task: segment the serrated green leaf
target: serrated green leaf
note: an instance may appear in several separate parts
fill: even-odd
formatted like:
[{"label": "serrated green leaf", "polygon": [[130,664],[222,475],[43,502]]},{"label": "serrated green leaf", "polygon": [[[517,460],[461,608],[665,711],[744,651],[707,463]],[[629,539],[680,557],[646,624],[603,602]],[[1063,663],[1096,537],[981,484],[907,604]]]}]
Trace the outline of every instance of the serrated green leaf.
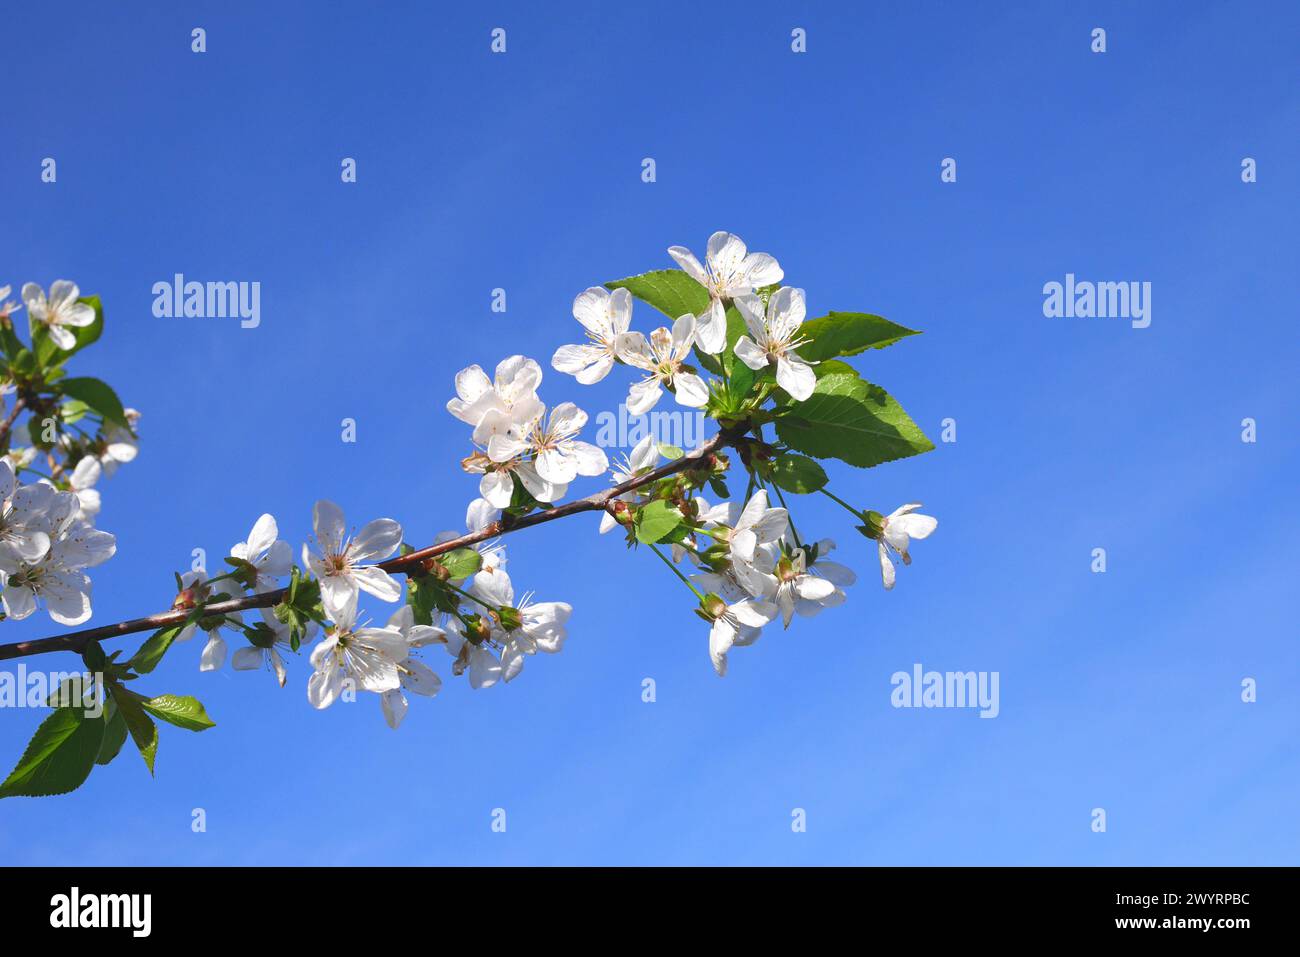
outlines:
[{"label": "serrated green leaf", "polygon": [[872,314],[841,312],[831,312],[825,316],[806,321],[799,329],[799,335],[812,340],[797,348],[798,355],[809,361],[817,361],[858,354],[868,349],[884,348],[908,336],[919,334],[917,330],[907,328]]},{"label": "serrated green leaf", "polygon": [[101,380],[91,377],[75,377],[62,380],[58,385],[59,390],[66,396],[79,400],[101,415],[105,422],[125,428],[130,428],[122,403],[112,388]]},{"label": "serrated green leaf", "polygon": [[143,710],[157,718],[175,726],[192,731],[202,731],[215,726],[201,702],[191,696],[165,694],[149,699],[141,699],[139,703]]},{"label": "serrated green leaf", "polygon": [[151,672],[160,661],[185,625],[183,624],[161,629],[149,637],[139,648],[126,665],[141,675]]},{"label": "serrated green leaf", "polygon": [[707,290],[683,271],[678,269],[654,271],[605,283],[608,289],[627,288],[632,295],[657,309],[670,320],[675,320],[685,314],[697,315],[710,304],[710,296]]},{"label": "serrated green leaf", "polygon": [[682,523],[684,518],[678,506],[663,500],[654,500],[640,509],[635,524],[635,534],[638,542],[645,544],[652,544],[660,541]]},{"label": "serrated green leaf", "polygon": [[90,774],[103,742],[106,724],[102,715],[91,718],[80,708],[58,708],[42,722],[12,772],[0,785],[0,797],[17,796],[46,796],[67,793],[79,787]]},{"label": "serrated green leaf", "polygon": [[770,478],[773,483],[785,490],[799,494],[809,494],[822,488],[827,482],[827,475],[819,463],[805,456],[788,453],[782,453],[775,459]]},{"label": "serrated green leaf", "polygon": [[791,401],[784,406],[785,413],[776,422],[777,435],[791,448],[817,458],[833,457],[859,467],[868,467],[932,450],[934,446],[900,406],[885,390],[852,374],[836,373],[823,375],[818,381],[813,394],[804,402]]}]

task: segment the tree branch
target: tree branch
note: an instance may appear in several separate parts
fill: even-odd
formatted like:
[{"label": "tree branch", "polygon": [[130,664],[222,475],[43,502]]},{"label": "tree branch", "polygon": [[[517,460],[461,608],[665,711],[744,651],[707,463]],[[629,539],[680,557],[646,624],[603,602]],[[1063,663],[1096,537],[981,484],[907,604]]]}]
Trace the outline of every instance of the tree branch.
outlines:
[{"label": "tree branch", "polygon": [[[697,449],[651,471],[596,494],[515,519],[506,518],[492,523],[480,530],[385,561],[378,566],[386,572],[404,574],[426,560],[503,535],[579,513],[604,510],[619,496],[691,467],[710,454],[732,443],[739,436],[723,431],[712,437]],[[90,641],[115,638],[134,633],[157,630],[184,622],[193,609],[180,609],[64,634],[0,645],[0,661],[58,651],[79,651]],[[221,602],[210,603],[204,607],[205,616],[273,606],[281,602],[287,594],[287,587]]]},{"label": "tree branch", "polygon": [[14,404],[8,415],[0,424],[0,443],[8,435],[18,417],[26,405],[25,399],[16,396]]}]

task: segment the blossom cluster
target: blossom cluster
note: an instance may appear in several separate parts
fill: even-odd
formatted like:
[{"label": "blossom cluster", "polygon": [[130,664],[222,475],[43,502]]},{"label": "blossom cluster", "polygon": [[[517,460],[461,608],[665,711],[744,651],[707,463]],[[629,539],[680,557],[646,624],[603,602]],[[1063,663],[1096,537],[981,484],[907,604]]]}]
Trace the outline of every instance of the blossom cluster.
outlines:
[{"label": "blossom cluster", "polygon": [[[0,287],[0,327],[6,360],[0,378],[0,442],[0,594],[5,619],[22,620],[43,606],[52,620],[63,625],[83,624],[92,614],[92,583],[87,571],[114,556],[116,537],[94,527],[102,505],[98,483],[135,458],[139,448],[134,430],[140,414],[132,409],[120,409],[112,422],[96,407],[60,392],[64,353],[78,347],[77,333],[96,323],[96,309],[81,298],[76,283],[60,279],[52,284],[48,295],[36,282],[23,285],[20,303],[10,300],[11,286]],[[13,317],[25,307],[33,334],[32,348],[26,348],[13,332]],[[18,419],[25,409],[30,415],[26,430],[34,444],[27,446],[12,445]],[[46,353],[37,348],[37,335],[50,345]],[[38,354],[45,355],[49,368],[38,366]]]},{"label": "blossom cluster", "polygon": [[[441,690],[442,680],[421,657],[425,649],[440,648],[451,658],[452,675],[466,674],[472,688],[486,688],[519,675],[526,657],[539,651],[554,653],[562,648],[570,605],[557,602],[535,602],[529,594],[517,600],[506,567],[505,547],[496,541],[475,545],[477,570],[471,575],[441,580],[436,585],[449,600],[429,624],[417,623],[409,578],[407,600],[380,626],[371,624],[358,609],[362,594],[390,603],[403,598],[403,586],[382,566],[402,545],[402,526],[390,518],[377,518],[350,535],[343,511],[331,501],[317,501],[313,514],[314,542],[302,544],[302,563],[319,585],[319,616],[323,631],[308,655],[312,671],[307,687],[308,701],[319,710],[361,691],[377,693],[386,722],[396,729],[408,712],[407,692],[431,698]],[[200,670],[211,671],[224,666],[228,648],[222,631],[242,632],[250,644],[235,651],[230,663],[235,670],[270,669],[281,688],[287,681],[286,655],[297,649],[290,624],[270,609],[260,609],[260,621],[249,627],[239,612],[208,613],[207,604],[261,594],[281,587],[280,579],[293,573],[291,545],[279,538],[276,518],[265,513],[256,521],[247,539],[232,546],[228,560],[235,570],[209,579],[203,569],[181,576],[181,590],[175,607],[197,609],[175,640],[185,641],[202,629],[209,636],[200,658]],[[500,512],[484,499],[476,499],[467,510],[468,531],[475,532],[498,520]],[[308,622],[300,639],[310,641],[318,635],[317,621]],[[439,534],[437,542],[454,541],[461,533],[450,531]]]}]

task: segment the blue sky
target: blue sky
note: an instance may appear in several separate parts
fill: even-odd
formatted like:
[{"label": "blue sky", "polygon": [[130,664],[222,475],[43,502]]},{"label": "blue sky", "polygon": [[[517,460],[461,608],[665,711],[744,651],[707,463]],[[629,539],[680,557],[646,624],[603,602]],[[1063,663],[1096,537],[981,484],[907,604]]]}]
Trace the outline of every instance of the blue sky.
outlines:
[{"label": "blue sky", "polygon": [[[388,514],[419,544],[460,523],[476,482],[458,471],[468,431],[443,410],[457,369],[521,352],[543,359],[577,334],[569,303],[587,285],[672,264],[663,250],[727,228],[777,257],[816,315],[832,309],[876,312],[926,334],[857,362],[867,377],[889,389],[937,442],[943,418],[957,420],[957,442],[871,471],[831,469],[839,493],[881,511],[918,499],[941,523],[886,595],[867,545],[826,499],[792,501],[801,532],[832,536],[861,576],[846,605],[736,652],[726,680],[715,677],[688,596],[647,553],[629,553],[585,516],[509,539],[515,585],[575,605],[564,653],[533,661],[512,685],[474,693],[459,679],[390,732],[371,697],[318,714],[305,701],[306,660],[294,660],[284,692],[265,673],[197,672],[198,642],[178,647],[150,679],[152,689],[200,696],[219,726],[199,736],[164,727],[155,780],[128,754],[66,798],[0,801],[0,857],[11,863],[1294,864],[1300,848],[1295,574],[1299,548],[1295,303],[1297,106],[1294,4],[821,4],[489,5],[135,4],[131,12],[53,2],[8,12],[6,59],[0,284],[70,278],[105,301],[107,333],[75,368],[108,379],[143,416],[141,457],[105,486],[100,526],[118,535],[118,555],[95,574],[95,623],[165,607],[172,575],[199,545],[218,558],[266,510],[295,545],[308,533],[312,501],[332,497],[355,523]],[[920,662],[926,669],[999,671],[1001,715],[890,707],[890,675]],[[153,317],[151,285],[178,272],[197,280],[260,281],[262,323]],[[1152,283],[1152,323],[1043,317],[1042,285],[1066,277]],[[587,389],[549,369],[541,395],[598,412],[622,401],[626,376]],[[14,761],[40,716],[17,709],[0,716],[0,756]],[[0,626],[5,642],[58,631],[42,614]],[[507,29],[508,53],[489,53],[489,30]],[[340,183],[341,158],[357,159],[358,183]],[[1258,160],[1258,183],[1240,181],[1242,157]],[[958,182],[940,183],[942,158],[958,160]],[[1107,53],[1090,53],[1090,30],[1107,29]],[[357,419],[358,442],[338,440],[343,417]],[[792,28],[806,28],[808,53],[790,52]],[[57,159],[57,183],[40,182],[42,158]],[[194,26],[207,29],[207,53],[190,52]],[[1258,442],[1241,442],[1242,418],[1258,421]],[[1258,702],[1239,700],[1244,677],[1257,679]],[[507,313],[489,311],[495,287],[507,289]],[[791,809],[806,809],[807,833],[791,832]],[[1107,573],[1090,572],[1095,547],[1107,549]],[[642,158],[656,159],[657,182],[640,181]],[[633,323],[647,331],[658,316],[639,305]],[[657,702],[642,703],[642,678],[656,679]],[[191,809],[202,807],[208,832],[191,833]],[[507,810],[506,834],[488,827],[496,807]],[[1089,828],[1095,807],[1107,809],[1106,833]],[[70,656],[27,663],[70,668]]]}]

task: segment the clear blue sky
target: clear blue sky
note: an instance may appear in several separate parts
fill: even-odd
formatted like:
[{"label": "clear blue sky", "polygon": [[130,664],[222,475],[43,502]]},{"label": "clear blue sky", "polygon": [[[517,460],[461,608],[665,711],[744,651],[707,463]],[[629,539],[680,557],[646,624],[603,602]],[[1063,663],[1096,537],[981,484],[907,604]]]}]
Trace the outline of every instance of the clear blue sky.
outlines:
[{"label": "clear blue sky", "polygon": [[[266,673],[198,673],[198,641],[174,651],[149,681],[155,690],[199,695],[219,726],[199,736],[164,726],[155,780],[128,754],[66,798],[0,801],[0,859],[13,863],[667,863],[1110,864],[1295,863],[1300,849],[1296,627],[1297,510],[1297,7],[1288,3],[785,4],[529,5],[140,3],[127,10],[49,2],[7,12],[0,284],[72,278],[105,301],[107,333],[75,368],[108,379],[143,416],[141,456],[106,485],[100,526],[118,534],[118,557],[95,573],[95,623],[157,610],[196,545],[218,557],[268,510],[297,547],[317,497],[336,499],[355,523],[389,514],[419,543],[460,524],[476,480],[457,471],[469,431],[443,411],[456,369],[522,351],[543,360],[577,333],[568,305],[585,286],[672,263],[663,250],[728,228],[778,258],[812,310],[872,310],[926,334],[859,362],[937,439],[942,418],[958,420],[958,442],[872,472],[834,468],[834,488],[882,511],[918,499],[941,523],[886,595],[871,551],[825,499],[794,505],[801,532],[834,536],[861,578],[847,605],[735,653],[724,681],[708,666],[705,629],[663,569],[578,518],[509,540],[516,587],[575,605],[564,653],[532,661],[513,685],[475,693],[457,679],[390,732],[371,697],[318,714],[307,704],[305,655],[280,693]],[[890,708],[890,675],[918,661],[928,669],[1000,671],[1001,714]],[[1043,317],[1041,286],[1070,272],[1083,279],[1151,281],[1153,324]],[[262,282],[262,323],[153,317],[151,286],[179,272],[193,279]],[[542,397],[598,411],[622,401],[625,377],[588,389],[548,369]],[[8,769],[40,717],[21,709],[0,714],[0,754]],[[58,630],[41,615],[0,625],[6,642]],[[508,54],[489,54],[489,30],[507,28]],[[341,418],[358,420],[359,442],[339,442]],[[359,183],[339,182],[344,156],[357,158]],[[190,53],[192,27],[207,29],[208,53]],[[942,158],[958,160],[958,183],[940,183]],[[808,53],[790,52],[792,28],[808,30]],[[508,313],[489,311],[492,288],[507,289]],[[1258,680],[1258,703],[1240,702],[1242,678]],[[1094,26],[1108,30],[1106,54],[1089,52]],[[45,156],[57,158],[57,184],[39,181]],[[1245,416],[1258,420],[1258,443],[1239,440]],[[1240,182],[1245,156],[1258,160],[1258,183]],[[1089,571],[1094,547],[1108,550],[1108,572]],[[194,807],[207,809],[208,833],[190,832]],[[657,183],[640,182],[642,158],[657,160]],[[1090,831],[1092,808],[1107,809],[1107,833]],[[807,810],[808,833],[791,833],[794,807]],[[507,809],[507,833],[488,829],[495,807]],[[645,676],[657,680],[657,703],[640,700]],[[71,656],[28,662],[69,668]]]}]

